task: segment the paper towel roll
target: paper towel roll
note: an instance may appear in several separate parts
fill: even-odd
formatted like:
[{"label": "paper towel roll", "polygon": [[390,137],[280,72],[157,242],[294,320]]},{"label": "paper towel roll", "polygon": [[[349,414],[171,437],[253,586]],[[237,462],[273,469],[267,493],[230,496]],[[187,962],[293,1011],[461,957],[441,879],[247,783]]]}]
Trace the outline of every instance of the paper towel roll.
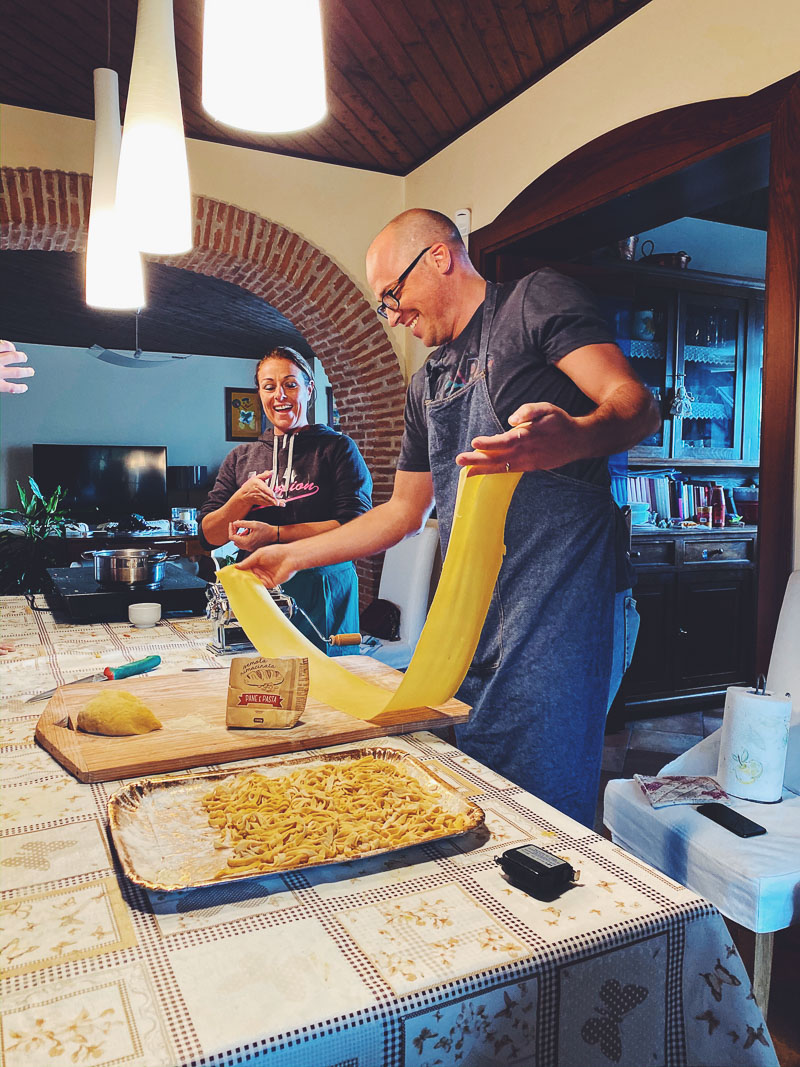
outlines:
[{"label": "paper towel roll", "polygon": [[735,797],[765,803],[774,803],[781,798],[787,747],[788,731],[792,703],[789,697],[743,687],[728,687],[726,695],[723,722],[721,729],[717,781],[726,792]]}]

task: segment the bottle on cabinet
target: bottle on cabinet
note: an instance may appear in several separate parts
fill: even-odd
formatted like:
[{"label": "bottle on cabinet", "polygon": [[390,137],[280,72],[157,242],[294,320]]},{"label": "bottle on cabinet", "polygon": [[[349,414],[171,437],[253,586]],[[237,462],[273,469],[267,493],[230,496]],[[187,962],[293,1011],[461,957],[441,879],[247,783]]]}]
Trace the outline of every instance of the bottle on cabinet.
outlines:
[{"label": "bottle on cabinet", "polygon": [[695,518],[697,523],[702,526],[712,527],[711,487],[706,485],[697,488],[703,503],[697,505]]},{"label": "bottle on cabinet", "polygon": [[715,483],[712,483],[710,495],[711,515],[711,526],[718,528],[724,528],[726,519],[726,508],[724,492],[723,488]]}]

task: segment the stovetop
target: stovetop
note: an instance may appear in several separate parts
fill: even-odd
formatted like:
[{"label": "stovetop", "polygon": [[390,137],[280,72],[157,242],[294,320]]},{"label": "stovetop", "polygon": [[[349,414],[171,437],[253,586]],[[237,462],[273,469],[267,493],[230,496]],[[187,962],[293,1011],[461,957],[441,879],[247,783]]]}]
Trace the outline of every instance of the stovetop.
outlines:
[{"label": "stovetop", "polygon": [[157,602],[162,605],[162,616],[199,615],[205,614],[206,600],[205,589],[207,584],[204,580],[190,574],[175,564],[165,563],[163,580],[156,585],[118,586],[102,585],[96,581],[93,567],[48,568],[53,589],[45,596],[55,615],[74,622],[127,621],[128,604],[139,602]]}]

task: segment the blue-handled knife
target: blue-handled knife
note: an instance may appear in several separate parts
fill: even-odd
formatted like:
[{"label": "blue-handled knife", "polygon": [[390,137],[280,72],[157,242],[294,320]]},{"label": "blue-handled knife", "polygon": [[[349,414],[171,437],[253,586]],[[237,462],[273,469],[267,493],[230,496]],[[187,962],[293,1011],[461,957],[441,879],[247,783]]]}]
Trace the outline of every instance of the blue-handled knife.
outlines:
[{"label": "blue-handled knife", "polygon": [[[161,662],[161,657],[157,655],[151,655],[139,660],[112,668],[107,666],[103,671],[65,683],[67,685],[125,678],[149,672],[159,666]],[[27,699],[24,703],[36,702],[52,697],[60,687],[57,686]]]}]

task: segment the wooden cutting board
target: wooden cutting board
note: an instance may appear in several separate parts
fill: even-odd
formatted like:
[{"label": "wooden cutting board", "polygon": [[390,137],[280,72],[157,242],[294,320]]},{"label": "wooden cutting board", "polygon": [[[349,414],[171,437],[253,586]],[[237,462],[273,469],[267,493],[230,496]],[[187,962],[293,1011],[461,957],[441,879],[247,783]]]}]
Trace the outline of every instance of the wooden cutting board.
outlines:
[{"label": "wooden cutting board", "polygon": [[[60,687],[45,707],[35,729],[36,740],[70,773],[83,783],[117,780],[356,741],[428,728],[442,728],[467,721],[470,708],[454,698],[442,705],[389,713],[378,723],[365,722],[310,698],[299,722],[289,730],[228,729],[225,717],[229,665],[223,669],[160,675],[156,673],[122,680]],[[99,693],[115,687],[140,696],[164,727],[144,735],[109,737],[90,734],[68,728],[67,721]],[[401,673],[369,658],[342,657],[341,666],[391,691],[400,683]]]}]

